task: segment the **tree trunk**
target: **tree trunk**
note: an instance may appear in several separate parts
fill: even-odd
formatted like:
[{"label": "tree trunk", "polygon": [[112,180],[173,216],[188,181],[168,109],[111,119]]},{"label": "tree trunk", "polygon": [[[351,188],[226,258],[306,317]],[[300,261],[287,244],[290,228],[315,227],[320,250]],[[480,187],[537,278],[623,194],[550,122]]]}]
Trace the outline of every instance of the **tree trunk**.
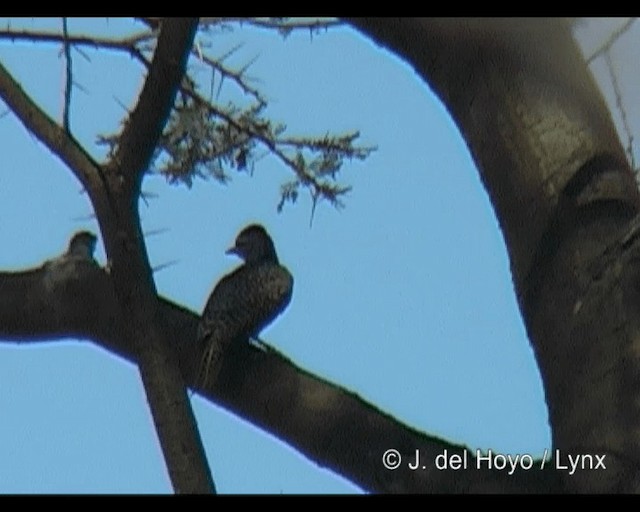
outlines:
[{"label": "tree trunk", "polygon": [[608,111],[565,20],[499,20],[353,19],[355,26],[408,61],[442,99],[464,135],[498,217],[509,254],[516,293],[541,373],[549,412],[553,443],[551,465],[558,470],[566,491],[637,491],[640,483],[638,441],[634,433],[640,425],[638,312],[640,308],[636,237],[628,223],[638,211],[638,189]]}]

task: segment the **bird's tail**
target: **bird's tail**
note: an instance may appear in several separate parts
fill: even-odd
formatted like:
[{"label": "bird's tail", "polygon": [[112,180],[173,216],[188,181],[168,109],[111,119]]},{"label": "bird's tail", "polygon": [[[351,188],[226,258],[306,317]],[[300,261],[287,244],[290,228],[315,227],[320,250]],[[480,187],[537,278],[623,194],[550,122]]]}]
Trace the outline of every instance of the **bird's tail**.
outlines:
[{"label": "bird's tail", "polygon": [[195,389],[205,389],[212,385],[216,381],[220,369],[221,355],[221,351],[217,344],[209,340],[208,339],[207,345],[203,351],[202,357],[200,361],[197,375],[195,381]]}]

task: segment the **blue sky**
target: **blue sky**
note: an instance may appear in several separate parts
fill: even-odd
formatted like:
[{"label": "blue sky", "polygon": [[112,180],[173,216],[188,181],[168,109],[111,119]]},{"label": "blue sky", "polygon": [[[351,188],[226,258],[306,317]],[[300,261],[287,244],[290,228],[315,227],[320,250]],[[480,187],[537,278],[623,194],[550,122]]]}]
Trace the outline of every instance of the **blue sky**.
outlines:
[{"label": "blue sky", "polygon": [[[293,33],[286,40],[267,31],[238,26],[216,37],[209,53],[215,57],[244,42],[226,63],[237,68],[256,58],[248,72],[270,101],[269,116],[287,124],[287,133],[316,135],[360,129],[363,144],[379,147],[367,161],[347,164],[341,178],[353,188],[342,211],[320,202],[310,228],[310,199],[305,195],[278,215],[279,185],[290,177],[290,171],[268,155],[257,163],[252,177],[236,173],[228,186],[198,180],[191,189],[169,185],[159,177],[147,177],[142,188],[158,197],[139,205],[145,231],[166,230],[146,239],[152,265],[177,262],[154,275],[161,294],[199,312],[216,281],[239,263],[224,253],[244,224],[261,221],[273,235],[280,258],[296,277],[291,307],[260,336],[302,367],[351,390],[408,425],[473,448],[538,457],[551,442],[540,378],[515,300],[504,243],[488,199],[461,136],[441,104],[406,64],[345,27],[310,37],[307,32]],[[0,493],[71,492],[165,493],[171,490],[136,367],[89,343],[72,340],[23,346],[0,342]],[[0,269],[24,269],[62,253],[73,231],[97,228],[88,199],[71,173],[10,114],[0,117],[0,138],[4,141],[0,175]],[[222,493],[357,493],[362,491],[342,478],[319,467],[278,440],[217,407],[194,396],[193,404],[218,489]],[[84,49],[91,62],[75,51],[72,59],[78,88],[73,89],[72,131],[97,159],[105,152],[95,144],[96,135],[117,131],[126,105],[131,105],[141,82],[141,67],[124,55]],[[0,60],[51,115],[61,120],[64,68],[59,47],[0,42]],[[70,21],[71,32],[101,31],[108,34],[132,30],[123,20]],[[231,83],[224,83],[221,99],[235,98]],[[39,28],[40,20],[22,20],[26,28]],[[106,262],[100,244],[97,259]]]}]

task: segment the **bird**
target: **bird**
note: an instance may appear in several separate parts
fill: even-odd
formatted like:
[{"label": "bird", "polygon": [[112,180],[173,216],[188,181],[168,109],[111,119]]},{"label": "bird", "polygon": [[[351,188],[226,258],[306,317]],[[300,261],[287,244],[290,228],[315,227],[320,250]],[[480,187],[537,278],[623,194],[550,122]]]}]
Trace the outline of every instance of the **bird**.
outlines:
[{"label": "bird", "polygon": [[64,257],[67,258],[75,258],[80,259],[93,260],[93,257],[97,241],[97,236],[88,231],[79,231],[74,234],[71,239]]},{"label": "bird", "polygon": [[94,258],[94,253],[96,245],[97,239],[96,235],[88,231],[81,231],[74,233],[69,242],[67,249],[62,255],[45,261],[42,266],[45,273],[43,280],[45,287],[52,289],[59,286],[65,282],[67,287],[69,283],[81,280],[84,273],[87,269],[86,265],[89,264],[93,267],[98,267],[98,264]]},{"label": "bird", "polygon": [[273,241],[263,226],[259,224],[250,224],[239,232],[232,247],[225,252],[229,255],[235,255],[243,259],[243,264],[219,280],[208,298],[198,325],[197,339],[202,351],[202,357],[197,378],[197,385],[204,387],[216,382],[220,369],[223,355],[233,344],[251,341],[259,341],[258,336],[262,330],[284,311],[291,301],[293,289],[293,277],[286,267],[280,264]]}]

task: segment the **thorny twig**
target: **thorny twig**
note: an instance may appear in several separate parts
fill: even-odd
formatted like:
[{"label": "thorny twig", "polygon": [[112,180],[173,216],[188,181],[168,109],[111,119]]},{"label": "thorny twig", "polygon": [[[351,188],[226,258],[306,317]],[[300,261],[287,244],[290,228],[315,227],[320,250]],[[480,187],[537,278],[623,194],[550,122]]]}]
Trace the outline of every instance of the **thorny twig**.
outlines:
[{"label": "thorny twig", "polygon": [[[301,184],[309,188],[312,193],[316,193],[327,199],[336,206],[341,206],[338,196],[343,195],[349,191],[351,187],[342,187],[323,181],[319,181],[315,176],[311,174],[299,163],[298,159],[289,157],[279,146],[284,145],[294,146],[299,149],[303,147],[309,149],[327,149],[326,145],[317,141],[313,142],[309,139],[294,139],[290,138],[281,140],[276,138],[272,138],[255,129],[249,124],[242,124],[231,115],[220,108],[210,103],[199,94],[191,88],[183,86],[180,90],[213,115],[221,119],[240,132],[259,142],[263,145],[283,163],[292,170]],[[363,158],[376,148],[354,148],[344,156],[351,158]],[[346,139],[354,139],[358,133],[345,136]]]},{"label": "thorny twig", "polygon": [[62,18],[64,40],[63,45],[66,71],[65,78],[64,103],[63,110],[63,127],[67,134],[70,134],[70,112],[71,98],[73,82],[72,69],[71,46],[68,39],[69,36],[68,31],[67,17]]},{"label": "thorny twig", "polygon": [[76,46],[84,46],[96,48],[102,48],[117,51],[122,51],[128,53],[147,67],[150,65],[150,61],[144,55],[143,51],[138,46],[155,38],[156,34],[151,31],[146,31],[126,37],[117,39],[82,35],[61,34],[57,32],[37,32],[25,30],[16,31],[18,30],[5,29],[0,31],[0,40],[5,39],[13,42],[18,41],[54,43],[61,43]]},{"label": "thorny twig", "polygon": [[284,35],[286,35],[295,30],[308,30],[312,32],[316,32],[322,29],[327,29],[344,25],[342,20],[333,18],[323,19],[315,19],[267,18],[234,18],[220,17],[212,18],[202,17],[200,23],[204,26],[218,25],[225,23],[238,23],[265,29],[277,30]]},{"label": "thorny twig", "polygon": [[[196,92],[192,82],[186,79],[181,88],[182,92],[213,115],[249,139],[254,140],[265,147],[296,174],[296,183],[289,184],[294,188],[300,186],[307,187],[311,193],[314,211],[318,199],[325,198],[336,206],[340,206],[339,196],[348,192],[351,187],[341,186],[319,178],[323,175],[334,177],[338,167],[330,164],[328,170],[308,168],[300,152],[302,149],[317,152],[335,152],[337,161],[342,158],[363,158],[375,148],[353,148],[350,143],[359,135],[355,133],[339,137],[319,139],[299,137],[279,138],[255,125],[237,118],[232,114],[202,97]],[[63,43],[67,59],[67,81],[65,91],[65,108],[63,118],[63,125],[67,131],[69,125],[70,93],[72,85],[70,52],[71,46],[100,48],[127,53],[148,69],[150,65],[150,53],[154,47],[154,42],[162,19],[145,18],[140,20],[150,28],[121,38],[97,37],[68,33],[65,18],[62,33],[21,30],[0,30],[0,40]],[[296,29],[316,30],[340,25],[341,21],[333,19],[298,20],[287,18],[204,18],[201,25],[205,27],[223,23],[238,23],[287,32]],[[221,63],[232,51],[218,58],[213,58],[203,53],[201,45],[195,43],[190,53],[221,76],[221,85],[224,78],[230,79],[246,94],[255,99],[258,104],[254,107],[258,112],[268,103],[259,90],[247,84],[245,74],[246,66],[240,70],[232,70]],[[112,145],[117,143],[117,136],[102,137],[102,141]],[[298,150],[296,156],[289,156],[282,147]],[[289,192],[289,199],[295,200],[297,193]],[[243,151],[241,139],[236,149]]]}]

